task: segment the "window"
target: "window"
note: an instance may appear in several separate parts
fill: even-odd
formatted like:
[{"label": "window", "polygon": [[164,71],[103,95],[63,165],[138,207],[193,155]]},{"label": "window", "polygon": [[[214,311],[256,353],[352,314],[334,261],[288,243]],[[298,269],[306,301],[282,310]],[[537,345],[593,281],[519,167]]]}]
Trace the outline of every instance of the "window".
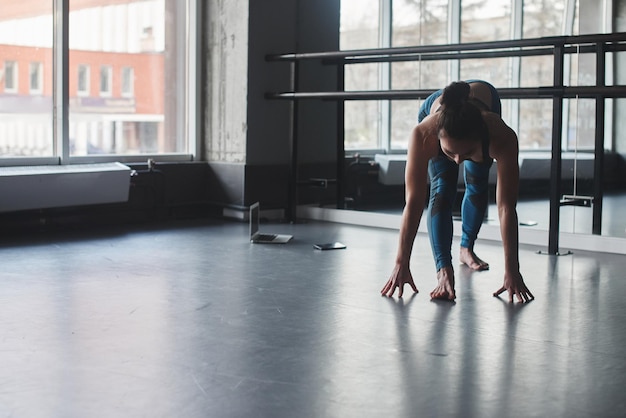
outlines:
[{"label": "window", "polygon": [[109,66],[100,66],[100,95],[106,97],[111,96],[112,76],[112,68]]},{"label": "window", "polygon": [[78,65],[77,94],[79,96],[88,96],[90,88],[90,67],[87,65]]},{"label": "window", "polygon": [[[392,4],[392,47],[447,44],[448,26],[448,0],[394,0]],[[446,83],[447,68],[448,64],[444,61],[413,61],[391,63],[391,88],[395,90],[410,89],[438,89]],[[416,100],[400,100],[391,102],[390,111],[390,149],[403,151],[407,149],[410,131],[417,122],[417,115],[422,101]]]},{"label": "window", "polygon": [[[546,119],[546,115],[552,115],[552,100],[522,100],[517,102],[519,107],[519,118],[520,122],[517,128],[518,135],[520,142],[520,149],[532,150],[537,149],[550,149],[552,137],[551,117]],[[555,1],[550,4],[540,0],[524,0],[524,7],[522,32],[524,38],[530,38],[575,34],[571,30],[563,34],[564,28],[568,27],[572,29],[573,21],[567,26],[565,9],[567,0],[561,0]],[[549,56],[537,56],[535,57],[524,57],[519,60],[519,83],[520,87],[552,85],[553,81],[553,58]]]},{"label": "window", "polygon": [[18,82],[18,74],[17,63],[14,61],[5,61],[4,70],[4,91],[8,93],[13,93],[17,92]]},{"label": "window", "polygon": [[[168,154],[184,156],[195,153],[194,135],[190,131],[196,124],[191,122],[196,107],[192,103],[197,90],[193,88],[194,46],[185,40],[196,39],[189,35],[194,28],[188,16],[194,16],[196,1],[146,0],[127,0],[122,2],[75,0],[70,2],[69,51],[70,63],[90,64],[97,79],[97,97],[75,102],[70,108],[69,120],[71,151],[70,156],[114,155],[118,157],[127,155]],[[140,78],[135,79],[135,74],[141,74]]]},{"label": "window", "polygon": [[[549,2],[541,0],[341,0],[341,49],[352,49],[449,44],[578,34],[579,14],[584,12],[589,17],[584,29],[589,33],[600,33],[606,31],[602,9],[593,3],[574,0],[556,0]],[[446,60],[346,65],[345,84],[347,90],[401,90],[416,89],[437,90],[454,80],[475,78],[484,79],[499,87],[522,87],[551,85],[553,81],[553,58],[549,56],[529,56],[481,59]],[[420,100],[372,101],[355,101],[345,103],[345,146],[348,151],[359,150],[402,152],[406,150],[410,130],[417,121],[417,114],[420,104]],[[552,115],[552,100],[503,100],[503,118],[519,133],[521,149],[549,149],[552,141],[551,123],[546,123],[546,115]],[[564,120],[568,125],[563,144],[565,150],[575,145],[578,149],[593,146],[594,112],[594,100],[570,100],[565,103]],[[595,81],[594,54],[573,54],[566,63],[566,85],[593,85]]]},{"label": "window", "polygon": [[[460,43],[493,41],[511,39],[512,26],[510,0],[463,0],[461,4]],[[507,87],[511,85],[511,58],[464,60],[460,63],[460,70],[459,79],[484,79],[499,87]]]},{"label": "window", "polygon": [[30,75],[29,79],[30,83],[30,94],[40,94],[43,92],[42,89],[43,80],[42,63],[31,63],[29,69],[30,67]]},{"label": "window", "polygon": [[[196,152],[195,120],[197,107],[196,68],[197,23],[200,15],[198,0],[128,0],[112,2],[105,0],[73,0],[69,2],[52,2],[48,0],[31,0],[11,8],[6,1],[0,17],[0,147],[0,164],[45,164],[99,161],[106,160],[137,161],[137,156],[155,155],[175,159],[189,160]],[[67,34],[68,51],[62,51],[63,34]],[[135,71],[143,74],[140,80],[135,80]],[[53,15],[53,4],[61,7]]]},{"label": "window", "polygon": [[121,75],[121,92],[122,96],[127,97],[132,97],[134,94],[134,69],[130,67],[123,67]]},{"label": "window", "polygon": [[[341,26],[340,49],[361,49],[379,47],[379,0],[341,0]],[[381,143],[380,128],[380,116],[381,110],[378,103],[373,101],[346,101],[345,106],[345,138],[346,148],[356,149],[379,148]],[[380,78],[379,70],[380,66],[376,64],[359,64],[345,67],[345,90],[374,90],[379,88]]]},{"label": "window", "polygon": [[469,42],[492,41],[506,39],[510,38],[511,31],[512,27],[511,22],[511,0],[461,0],[461,21],[460,40],[464,43]]},{"label": "window", "polygon": [[0,82],[4,88],[0,90],[0,159],[8,159],[13,164],[24,164],[49,158],[54,156],[52,82],[52,62],[53,16],[52,12],[53,2],[47,1],[30,1],[28,2],[3,2],[0,14],[0,56],[4,60],[0,75]]}]

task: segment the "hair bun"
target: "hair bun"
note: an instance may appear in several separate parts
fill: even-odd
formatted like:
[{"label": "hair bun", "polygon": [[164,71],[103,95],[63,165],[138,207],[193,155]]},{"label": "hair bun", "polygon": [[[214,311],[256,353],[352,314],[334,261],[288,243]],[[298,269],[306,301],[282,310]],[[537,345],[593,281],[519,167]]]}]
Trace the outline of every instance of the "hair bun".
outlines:
[{"label": "hair bun", "polygon": [[461,81],[450,83],[444,90],[441,99],[441,104],[448,107],[457,107],[461,105],[468,100],[470,91],[470,86],[468,83]]}]

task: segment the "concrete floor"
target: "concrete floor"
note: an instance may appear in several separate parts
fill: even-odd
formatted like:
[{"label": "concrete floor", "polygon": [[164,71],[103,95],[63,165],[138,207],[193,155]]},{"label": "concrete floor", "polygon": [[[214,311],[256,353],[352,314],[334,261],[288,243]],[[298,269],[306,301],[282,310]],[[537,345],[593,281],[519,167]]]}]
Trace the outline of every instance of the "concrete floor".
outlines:
[{"label": "concrete floor", "polygon": [[[428,295],[436,281],[427,236],[419,234],[412,265],[420,294],[411,295],[407,287],[404,299],[380,297],[379,291],[392,270],[398,231],[307,221],[298,224],[264,224],[262,229],[294,234],[294,240],[288,245],[251,245],[247,239],[247,224],[219,220],[180,221],[163,227],[111,228],[105,231],[68,231],[4,238],[0,241],[1,277],[0,296],[0,417],[341,417],[621,417],[626,415],[626,303],[626,256],[579,252],[566,256],[539,255],[534,248],[521,246],[522,274],[537,299],[523,306],[490,296],[502,283],[502,254],[497,242],[478,242],[476,252],[491,264],[491,271],[476,273],[457,266],[457,302],[432,302]],[[312,249],[313,242],[343,241],[348,249],[323,252]]]}]

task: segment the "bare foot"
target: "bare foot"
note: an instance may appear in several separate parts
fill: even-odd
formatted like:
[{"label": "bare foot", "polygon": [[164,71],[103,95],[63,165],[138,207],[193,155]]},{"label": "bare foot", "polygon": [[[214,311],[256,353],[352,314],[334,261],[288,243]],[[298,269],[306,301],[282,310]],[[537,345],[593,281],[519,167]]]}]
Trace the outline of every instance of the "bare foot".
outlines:
[{"label": "bare foot", "polygon": [[452,267],[444,267],[437,272],[437,276],[438,284],[436,288],[430,293],[431,298],[435,299],[454,300],[456,297],[454,287],[455,283],[454,274]]},{"label": "bare foot", "polygon": [[483,271],[489,269],[489,264],[482,260],[475,254],[473,250],[465,247],[460,247],[460,254],[459,258],[462,263],[466,265],[473,270],[478,271]]}]

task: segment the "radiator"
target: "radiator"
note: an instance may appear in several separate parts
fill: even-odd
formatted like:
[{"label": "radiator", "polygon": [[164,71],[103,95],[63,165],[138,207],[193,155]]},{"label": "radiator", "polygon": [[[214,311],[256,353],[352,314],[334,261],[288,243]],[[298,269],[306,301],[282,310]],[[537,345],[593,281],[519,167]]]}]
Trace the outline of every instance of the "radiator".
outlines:
[{"label": "radiator", "polygon": [[112,163],[45,166],[0,167],[0,212],[10,212],[26,210],[99,204],[106,203],[123,202],[128,200],[131,168],[116,162]]}]

